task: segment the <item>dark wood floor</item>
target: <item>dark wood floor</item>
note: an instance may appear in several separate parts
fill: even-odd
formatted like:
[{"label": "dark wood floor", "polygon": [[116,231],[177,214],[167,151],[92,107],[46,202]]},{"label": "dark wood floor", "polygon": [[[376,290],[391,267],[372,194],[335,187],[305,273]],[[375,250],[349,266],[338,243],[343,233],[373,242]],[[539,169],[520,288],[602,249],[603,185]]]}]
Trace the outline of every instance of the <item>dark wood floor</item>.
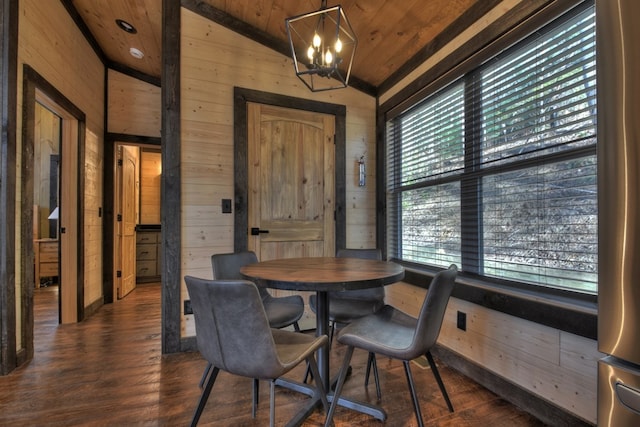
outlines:
[{"label": "dark wood floor", "polygon": [[[95,315],[80,324],[58,326],[56,305],[58,288],[54,286],[36,290],[35,335],[35,358],[29,364],[0,379],[0,425],[83,426],[141,425],[183,426],[189,424],[200,393],[198,383],[205,363],[198,353],[161,355],[160,328],[160,288],[158,284],[140,286],[122,301],[102,307]],[[415,376],[425,423],[430,426],[541,426],[540,422],[468,379],[443,365],[440,370],[456,411],[449,413],[430,372],[414,365]],[[262,426],[268,424],[269,410],[268,383],[262,383],[258,416],[254,421],[251,417],[251,381],[221,372],[199,425],[232,426]],[[383,395],[380,404],[389,412],[386,424],[342,408],[336,412],[335,426],[416,426],[402,365],[380,357],[379,362]],[[368,392],[363,385],[363,370],[366,354],[356,351],[352,364],[354,372],[345,386],[344,394],[375,403],[375,387],[371,383]],[[277,389],[276,404],[276,423],[281,426],[304,405],[306,397],[286,390]],[[338,366],[344,350],[339,344],[332,351],[332,366]],[[317,411],[305,425],[320,426],[324,421],[324,414]],[[304,366],[290,373],[295,378],[302,378]]]}]

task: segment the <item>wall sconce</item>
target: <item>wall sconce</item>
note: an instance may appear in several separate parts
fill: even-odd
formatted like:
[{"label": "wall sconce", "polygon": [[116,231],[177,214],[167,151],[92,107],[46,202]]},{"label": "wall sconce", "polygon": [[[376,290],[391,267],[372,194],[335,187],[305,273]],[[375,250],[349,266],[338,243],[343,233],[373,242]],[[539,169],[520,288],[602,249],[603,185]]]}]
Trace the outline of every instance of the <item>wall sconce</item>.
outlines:
[{"label": "wall sconce", "polygon": [[358,163],[358,175],[359,177],[358,184],[360,187],[364,187],[366,183],[366,167],[364,158],[364,154],[363,156],[361,156],[357,163]]}]

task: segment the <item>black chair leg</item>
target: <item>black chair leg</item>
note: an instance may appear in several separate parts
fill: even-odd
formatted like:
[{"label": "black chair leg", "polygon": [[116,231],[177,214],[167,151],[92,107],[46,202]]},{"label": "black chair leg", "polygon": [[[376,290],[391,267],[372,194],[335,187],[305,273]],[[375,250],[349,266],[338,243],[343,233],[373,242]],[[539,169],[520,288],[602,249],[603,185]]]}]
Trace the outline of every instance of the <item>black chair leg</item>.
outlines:
[{"label": "black chair leg", "polygon": [[370,352],[368,355],[368,359],[367,364],[365,376],[365,387],[367,387],[369,382],[370,374],[372,366],[372,360],[375,360],[374,358],[372,359],[373,353]]},{"label": "black chair leg", "polygon": [[368,386],[371,369],[373,369],[374,375],[374,379],[376,387],[376,392],[378,400],[382,399],[381,398],[381,390],[377,365],[375,354],[371,352],[369,352],[366,371],[365,378],[365,387]]},{"label": "black chair leg", "polygon": [[[329,404],[327,398],[327,393],[325,389],[322,381],[316,381],[316,394],[322,401],[325,412],[329,410]],[[317,363],[313,355],[307,358],[307,363],[311,371],[312,375],[316,378],[320,378],[318,367]]]},{"label": "black chair leg", "polygon": [[253,396],[252,415],[252,419],[256,417],[257,408],[259,401],[259,380],[255,378],[253,380]]},{"label": "black chair leg", "polygon": [[332,323],[331,321],[331,326],[329,332],[329,349],[330,351],[331,347],[335,331],[336,326],[336,322],[334,320]]},{"label": "black chair leg", "polygon": [[299,326],[298,322],[294,322],[293,327],[294,327],[294,331],[296,332],[300,332],[301,331]]},{"label": "black chair leg", "polygon": [[303,384],[304,382],[306,384],[307,382],[310,378],[310,376],[312,380],[313,378],[310,369],[309,365],[307,363],[307,365],[305,373],[303,380]]},{"label": "black chair leg", "polygon": [[403,363],[411,395],[415,413],[419,427],[424,427],[421,412],[413,379],[410,368],[410,361],[405,360]]},{"label": "black chair leg", "polygon": [[191,427],[197,426],[199,419],[206,404],[215,381],[219,372],[219,368],[214,367],[207,381],[200,398],[198,405],[196,409],[191,423]]},{"label": "black chair leg", "polygon": [[208,375],[212,367],[212,365],[211,363],[207,363],[207,366],[206,366],[200,381],[199,384],[199,388],[201,388],[202,389],[204,385]]},{"label": "black chair leg", "polygon": [[354,347],[349,346],[346,351],[341,369],[339,375],[333,396],[331,405],[325,421],[325,427],[329,427],[332,423],[332,419],[335,412],[344,383],[346,379],[347,373],[349,369],[350,361],[353,355]]},{"label": "black chair leg", "polygon": [[425,355],[428,361],[435,378],[438,384],[442,394],[447,404],[448,408],[450,412],[454,412],[454,409],[448,395],[443,382],[441,378],[434,360],[430,352],[431,351],[427,351]]},{"label": "black chair leg", "polygon": [[275,380],[271,380],[270,383],[270,427],[275,427]]}]

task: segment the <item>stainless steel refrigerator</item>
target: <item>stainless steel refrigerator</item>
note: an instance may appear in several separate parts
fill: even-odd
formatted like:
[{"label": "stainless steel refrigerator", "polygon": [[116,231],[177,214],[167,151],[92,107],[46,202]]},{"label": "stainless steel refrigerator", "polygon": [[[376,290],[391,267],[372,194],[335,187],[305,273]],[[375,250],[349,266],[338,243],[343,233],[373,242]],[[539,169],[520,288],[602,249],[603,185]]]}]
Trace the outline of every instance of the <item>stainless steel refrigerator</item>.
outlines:
[{"label": "stainless steel refrigerator", "polygon": [[640,177],[640,0],[596,0],[598,123],[598,181],[599,237],[598,350],[609,355],[598,362],[598,426],[640,426]]}]

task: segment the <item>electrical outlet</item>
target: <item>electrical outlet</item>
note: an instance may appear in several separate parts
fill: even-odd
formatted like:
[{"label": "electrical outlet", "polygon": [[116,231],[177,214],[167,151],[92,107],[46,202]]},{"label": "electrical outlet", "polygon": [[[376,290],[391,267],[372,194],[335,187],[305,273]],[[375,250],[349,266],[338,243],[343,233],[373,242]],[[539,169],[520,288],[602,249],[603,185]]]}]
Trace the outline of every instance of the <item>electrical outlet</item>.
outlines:
[{"label": "electrical outlet", "polygon": [[185,315],[189,314],[193,314],[193,311],[191,305],[191,301],[189,300],[185,300],[184,303],[184,308],[183,310]]},{"label": "electrical outlet", "polygon": [[466,313],[458,311],[457,312],[457,328],[462,330],[465,331],[466,331]]},{"label": "electrical outlet", "polygon": [[222,199],[222,213],[232,213],[232,206],[231,199]]}]

